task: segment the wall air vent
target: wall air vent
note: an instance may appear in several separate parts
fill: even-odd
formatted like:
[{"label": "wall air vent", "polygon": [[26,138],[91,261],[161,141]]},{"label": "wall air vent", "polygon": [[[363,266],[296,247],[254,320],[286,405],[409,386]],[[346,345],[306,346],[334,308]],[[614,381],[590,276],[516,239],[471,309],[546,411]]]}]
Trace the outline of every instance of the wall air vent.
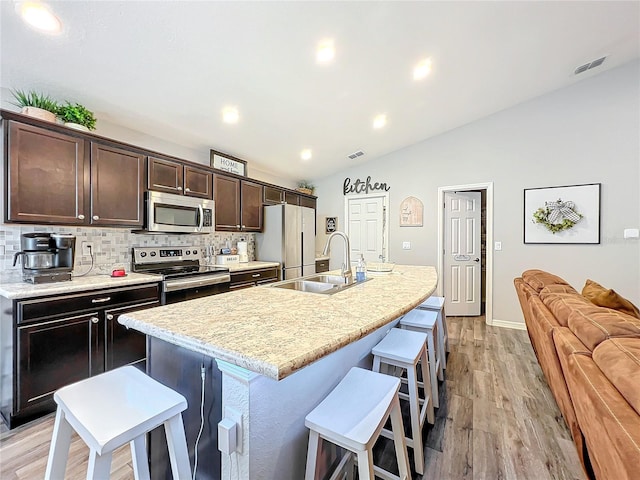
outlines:
[{"label": "wall air vent", "polygon": [[356,158],[364,155],[364,152],[362,151],[357,151],[353,153],[349,155],[348,154],[348,158],[353,160],[354,159]]},{"label": "wall air vent", "polygon": [[607,56],[603,56],[603,57],[597,59],[591,62],[585,64],[578,67],[574,70],[574,74],[577,75],[586,71],[593,68],[600,66],[605,61],[606,57]]}]

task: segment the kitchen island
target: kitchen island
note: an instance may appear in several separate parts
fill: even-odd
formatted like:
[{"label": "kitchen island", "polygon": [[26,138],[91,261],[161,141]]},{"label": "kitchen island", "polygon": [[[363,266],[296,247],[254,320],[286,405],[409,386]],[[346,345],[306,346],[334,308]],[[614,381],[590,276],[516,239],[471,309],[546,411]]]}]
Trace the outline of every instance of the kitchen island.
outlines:
[{"label": "kitchen island", "polygon": [[228,478],[233,467],[233,477],[275,479],[299,478],[303,477],[308,433],[304,425],[304,417],[340,380],[353,365],[369,366],[371,362],[370,351],[403,314],[414,308],[434,292],[437,282],[436,268],[425,266],[399,266],[390,273],[370,276],[371,280],[332,295],[323,295],[264,286],[131,313],[120,317],[120,323],[156,338],[196,353],[215,358],[222,373],[222,398],[223,414],[239,414],[241,421],[238,452],[222,458],[223,478]]}]

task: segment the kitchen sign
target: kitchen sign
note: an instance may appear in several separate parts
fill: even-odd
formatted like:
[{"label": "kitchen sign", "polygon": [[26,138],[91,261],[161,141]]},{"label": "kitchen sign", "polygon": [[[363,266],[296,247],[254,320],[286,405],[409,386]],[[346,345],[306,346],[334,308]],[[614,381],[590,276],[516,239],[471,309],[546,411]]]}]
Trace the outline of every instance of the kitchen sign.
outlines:
[{"label": "kitchen sign", "polygon": [[242,176],[247,176],[247,162],[237,158],[214,150],[210,150],[210,163],[213,168]]},{"label": "kitchen sign", "polygon": [[358,178],[353,182],[349,177],[345,178],[343,186],[343,194],[345,195],[354,193],[357,194],[367,194],[374,191],[389,191],[390,187],[385,183],[371,182],[371,176],[367,176],[366,180],[364,181]]}]

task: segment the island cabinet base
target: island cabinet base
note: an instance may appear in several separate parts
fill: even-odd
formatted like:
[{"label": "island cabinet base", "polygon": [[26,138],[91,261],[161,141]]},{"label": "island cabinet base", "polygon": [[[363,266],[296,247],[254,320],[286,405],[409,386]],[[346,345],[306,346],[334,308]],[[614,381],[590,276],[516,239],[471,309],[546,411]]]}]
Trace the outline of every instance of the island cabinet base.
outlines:
[{"label": "island cabinet base", "polygon": [[[205,371],[204,391],[205,395],[204,408],[204,427],[198,446],[198,457],[197,476],[198,480],[221,480],[221,455],[218,449],[217,426],[222,417],[222,376],[213,358],[148,336],[147,351],[147,373],[153,378],[183,395],[187,399],[188,407],[182,414],[192,471],[194,467],[194,445],[200,429],[201,420],[200,413],[202,389],[201,368],[203,364]],[[150,475],[152,480],[172,480],[172,476],[164,429],[162,425],[151,432],[149,440]]]},{"label": "island cabinet base", "polygon": [[[279,381],[268,378],[222,361],[216,361],[222,373],[223,407],[240,413],[242,417],[241,442],[238,452],[222,456],[222,478],[297,480],[304,477],[309,432],[304,423],[306,415],[319,404],[354,365],[370,369],[372,362],[371,349],[398,323],[397,319],[364,337],[305,367],[293,374]],[[317,478],[324,478],[326,471],[319,471]],[[233,478],[229,475],[233,465]]]}]

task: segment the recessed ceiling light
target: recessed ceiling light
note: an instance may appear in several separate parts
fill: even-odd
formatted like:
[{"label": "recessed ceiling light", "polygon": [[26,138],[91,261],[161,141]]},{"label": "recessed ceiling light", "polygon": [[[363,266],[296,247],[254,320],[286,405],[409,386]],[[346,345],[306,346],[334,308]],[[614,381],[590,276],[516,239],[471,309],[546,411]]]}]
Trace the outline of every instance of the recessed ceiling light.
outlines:
[{"label": "recessed ceiling light", "polygon": [[421,61],[414,67],[413,76],[414,80],[419,80],[424,78],[430,74],[432,69],[432,62],[430,58]]},{"label": "recessed ceiling light", "polygon": [[35,1],[29,1],[17,5],[20,14],[25,22],[37,29],[44,32],[56,34],[60,33],[62,30],[62,24],[59,18],[56,16],[48,5],[44,3]]},{"label": "recessed ceiling light", "polygon": [[380,115],[375,116],[373,122],[373,128],[376,129],[380,129],[382,128],[386,125],[387,119],[386,115],[382,114],[378,114]]},{"label": "recessed ceiling light", "polygon": [[307,161],[311,159],[312,157],[312,151],[309,149],[305,149],[303,150],[302,150],[300,155],[302,160]]},{"label": "recessed ceiling light", "polygon": [[230,124],[233,124],[238,123],[239,119],[239,113],[237,108],[235,107],[226,107],[222,110],[222,114],[223,122]]},{"label": "recessed ceiling light", "polygon": [[316,53],[316,59],[318,63],[327,63],[334,59],[335,53],[334,42],[330,39],[319,42]]}]

